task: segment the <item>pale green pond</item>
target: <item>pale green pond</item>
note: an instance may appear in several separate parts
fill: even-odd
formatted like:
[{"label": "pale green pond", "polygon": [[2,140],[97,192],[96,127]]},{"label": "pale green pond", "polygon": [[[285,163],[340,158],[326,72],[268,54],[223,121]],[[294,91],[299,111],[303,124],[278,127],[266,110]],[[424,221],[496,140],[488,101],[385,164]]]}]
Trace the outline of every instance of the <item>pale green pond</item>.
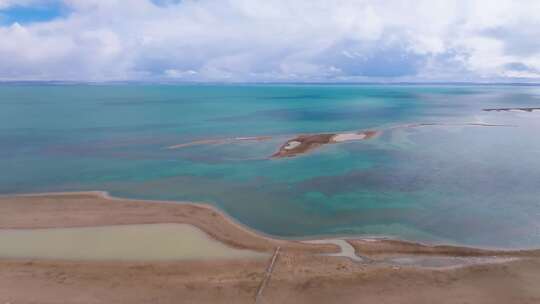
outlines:
[{"label": "pale green pond", "polygon": [[205,233],[196,227],[185,224],[145,224],[143,225],[128,225],[74,228],[26,229],[10,229],[0,230],[0,258],[31,258],[77,260],[135,260],[139,261],[174,260],[263,258],[268,254],[233,248],[211,238]]}]

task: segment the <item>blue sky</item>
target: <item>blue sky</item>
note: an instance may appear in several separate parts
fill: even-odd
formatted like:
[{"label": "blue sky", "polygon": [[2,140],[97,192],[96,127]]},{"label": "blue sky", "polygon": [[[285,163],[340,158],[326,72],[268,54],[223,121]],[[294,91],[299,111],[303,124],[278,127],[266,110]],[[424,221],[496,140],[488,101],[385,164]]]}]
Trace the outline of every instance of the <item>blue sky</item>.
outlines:
[{"label": "blue sky", "polygon": [[0,25],[6,26],[16,22],[20,24],[26,24],[34,22],[44,22],[67,16],[68,11],[61,1],[52,1],[49,3],[44,3],[42,4],[29,6],[25,5],[13,5],[0,10]]},{"label": "blue sky", "polygon": [[532,0],[415,0],[332,0],[96,0],[0,0],[0,80],[64,80],[87,81],[130,80],[170,81],[277,82],[400,82],[404,81],[433,82],[445,81],[498,82],[540,82],[540,1]]}]

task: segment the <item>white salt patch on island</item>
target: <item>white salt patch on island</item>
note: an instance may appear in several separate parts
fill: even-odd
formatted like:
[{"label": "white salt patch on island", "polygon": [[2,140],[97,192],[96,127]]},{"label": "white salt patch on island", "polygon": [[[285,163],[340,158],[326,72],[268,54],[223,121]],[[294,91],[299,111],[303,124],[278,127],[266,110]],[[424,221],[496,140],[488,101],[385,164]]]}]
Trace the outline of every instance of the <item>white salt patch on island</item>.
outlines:
[{"label": "white salt patch on island", "polygon": [[332,140],[335,142],[340,142],[358,140],[362,140],[366,138],[367,136],[366,134],[362,133],[343,133],[332,136]]},{"label": "white salt patch on island", "polygon": [[284,145],[284,149],[287,150],[291,150],[301,145],[301,142],[297,141],[289,141],[285,147]]},{"label": "white salt patch on island", "polygon": [[209,237],[205,232],[194,226],[186,224],[143,224],[141,225],[128,225],[70,228],[24,229],[10,229],[0,230],[0,258],[58,259],[69,260],[126,260],[137,261],[160,260],[186,260],[260,258],[268,257],[268,254],[233,248]]}]

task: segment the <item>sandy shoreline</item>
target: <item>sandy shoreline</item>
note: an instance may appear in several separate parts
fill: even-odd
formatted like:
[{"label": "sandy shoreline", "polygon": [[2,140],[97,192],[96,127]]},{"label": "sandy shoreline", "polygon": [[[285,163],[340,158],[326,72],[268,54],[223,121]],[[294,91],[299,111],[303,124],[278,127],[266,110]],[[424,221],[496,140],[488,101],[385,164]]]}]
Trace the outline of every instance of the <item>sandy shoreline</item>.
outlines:
[{"label": "sandy shoreline", "polygon": [[[185,223],[193,225],[203,230],[212,237],[233,247],[251,249],[270,252],[277,246],[284,246],[291,250],[332,252],[337,250],[335,246],[327,245],[310,245],[297,241],[291,241],[268,237],[245,226],[210,205],[200,203],[128,199],[114,197],[103,191],[86,191],[82,192],[68,192],[21,194],[6,196],[0,196],[0,229],[21,229],[44,228],[79,227],[136,224],[174,223]],[[32,212],[25,212],[30,208]]]},{"label": "sandy shoreline", "polygon": [[[284,240],[261,235],[247,228],[210,206],[201,204],[135,200],[110,197],[106,192],[78,192],[74,193],[48,193],[8,196],[0,196],[0,229],[20,229],[166,223],[181,223],[196,226],[213,238],[232,247],[272,253],[277,247],[281,248],[275,268],[262,296],[261,303],[332,303],[338,300],[342,303],[432,303],[434,299],[442,303],[540,303],[540,250],[502,251],[449,246],[432,246],[395,240],[374,240],[352,239],[346,240],[358,255],[367,258],[355,260],[336,255],[340,250],[339,244],[309,243],[293,240]],[[259,286],[265,275],[268,260],[238,260],[133,262],[0,259],[0,303],[245,303],[253,303]],[[419,267],[413,263],[417,260],[445,263],[473,261],[463,267]],[[389,261],[413,261],[412,266]],[[494,256],[498,256],[498,262],[488,262]],[[489,263],[476,263],[484,259]]]}]

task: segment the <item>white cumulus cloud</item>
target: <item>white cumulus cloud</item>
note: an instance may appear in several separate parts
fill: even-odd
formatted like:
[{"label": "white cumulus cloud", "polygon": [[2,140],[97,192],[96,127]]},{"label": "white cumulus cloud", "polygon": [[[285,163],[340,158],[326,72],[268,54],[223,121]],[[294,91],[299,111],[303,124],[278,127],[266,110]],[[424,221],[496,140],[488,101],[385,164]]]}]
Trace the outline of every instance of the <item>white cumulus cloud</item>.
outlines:
[{"label": "white cumulus cloud", "polygon": [[[22,22],[0,25],[0,80],[139,80],[216,81],[407,81],[536,81],[540,72],[540,2],[535,0],[456,0],[398,0],[386,1],[364,0],[273,0],[64,0],[67,13],[47,21],[27,23]],[[9,8],[15,6],[30,8],[46,4],[48,0],[0,0],[0,13],[9,14]]]}]

